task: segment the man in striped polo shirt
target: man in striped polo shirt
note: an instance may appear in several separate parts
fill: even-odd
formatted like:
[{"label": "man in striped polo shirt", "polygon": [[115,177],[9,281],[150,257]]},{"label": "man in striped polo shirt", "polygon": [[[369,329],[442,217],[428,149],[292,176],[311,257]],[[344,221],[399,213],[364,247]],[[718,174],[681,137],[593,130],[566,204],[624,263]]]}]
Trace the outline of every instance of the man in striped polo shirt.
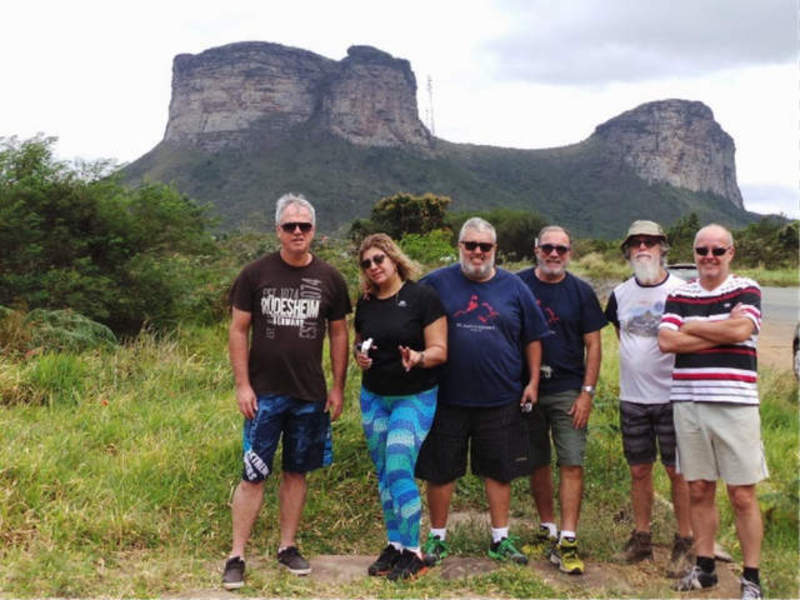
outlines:
[{"label": "man in striped polo shirt", "polygon": [[694,252],[699,278],[671,291],[659,327],[658,343],[662,351],[676,354],[670,398],[673,403],[678,450],[678,468],[688,482],[690,493],[690,516],[695,537],[697,560],[695,567],[677,583],[676,589],[686,591],[712,588],[717,582],[714,566],[714,542],[717,525],[715,501],[716,482],[720,477],[726,482],[743,556],[742,598],[762,598],[758,569],[763,529],[755,488],[756,483],[768,476],[761,439],[756,364],[756,344],[761,322],[760,289],[756,281],[730,274],[730,267],[735,251],[731,233],[722,226],[713,224],[700,229],[695,237]]}]

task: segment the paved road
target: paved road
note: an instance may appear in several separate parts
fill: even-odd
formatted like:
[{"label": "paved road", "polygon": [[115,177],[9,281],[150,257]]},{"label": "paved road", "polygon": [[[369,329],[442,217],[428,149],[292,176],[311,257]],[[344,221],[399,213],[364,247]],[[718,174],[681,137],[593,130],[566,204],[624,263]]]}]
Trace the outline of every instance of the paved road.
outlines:
[{"label": "paved road", "polygon": [[791,349],[795,326],[800,319],[800,288],[794,287],[787,288],[769,287],[762,287],[762,329],[760,334],[758,347],[759,363],[788,370],[792,368]]}]

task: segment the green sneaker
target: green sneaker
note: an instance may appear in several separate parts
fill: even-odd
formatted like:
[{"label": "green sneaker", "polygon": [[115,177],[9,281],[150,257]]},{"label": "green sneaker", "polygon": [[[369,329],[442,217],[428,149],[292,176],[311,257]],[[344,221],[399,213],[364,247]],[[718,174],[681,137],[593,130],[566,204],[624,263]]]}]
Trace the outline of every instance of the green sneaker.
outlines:
[{"label": "green sneaker", "polygon": [[439,537],[429,533],[422,549],[425,566],[434,566],[440,564],[443,559],[449,555],[449,548],[446,542]]},{"label": "green sneaker", "polygon": [[550,562],[558,566],[559,570],[565,573],[578,575],[584,573],[584,564],[578,553],[578,548],[576,538],[563,538],[553,547],[550,553]]},{"label": "green sneaker", "polygon": [[492,543],[488,552],[489,557],[501,561],[505,561],[509,560],[518,564],[524,565],[528,563],[528,558],[513,545],[520,540],[515,536],[510,536],[501,539],[500,541]]}]

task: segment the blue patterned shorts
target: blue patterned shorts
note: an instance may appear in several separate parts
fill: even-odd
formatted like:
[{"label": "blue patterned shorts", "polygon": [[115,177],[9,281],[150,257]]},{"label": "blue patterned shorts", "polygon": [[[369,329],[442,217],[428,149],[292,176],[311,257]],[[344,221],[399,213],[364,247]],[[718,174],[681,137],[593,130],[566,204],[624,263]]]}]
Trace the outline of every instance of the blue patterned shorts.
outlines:
[{"label": "blue patterned shorts", "polygon": [[263,481],[272,471],[272,462],[279,440],[283,435],[283,446],[282,467],[285,472],[305,473],[332,463],[332,443],[329,413],[324,411],[324,402],[309,402],[282,395],[258,396],[258,409],[253,419],[245,419],[243,430],[243,479],[249,482]]}]

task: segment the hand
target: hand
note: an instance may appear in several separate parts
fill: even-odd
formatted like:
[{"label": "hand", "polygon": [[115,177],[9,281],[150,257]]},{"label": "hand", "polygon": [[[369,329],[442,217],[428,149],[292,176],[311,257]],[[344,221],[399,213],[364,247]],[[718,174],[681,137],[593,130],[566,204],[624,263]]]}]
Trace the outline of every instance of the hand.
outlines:
[{"label": "hand", "polygon": [[[367,370],[371,367],[373,360],[366,354],[364,354],[358,350],[355,353],[355,357],[357,365],[363,370]],[[376,348],[378,346],[372,346],[372,348]]]},{"label": "hand", "polygon": [[331,421],[336,421],[342,413],[343,403],[343,395],[342,390],[334,388],[328,392],[327,400],[325,407],[325,411],[329,412]]},{"label": "hand", "polygon": [[[532,406],[538,404],[538,386],[531,382],[524,388],[520,403],[521,407],[527,404]],[[524,407],[522,411],[525,411]]]},{"label": "hand", "polygon": [[739,301],[733,308],[730,312],[728,318],[732,319],[741,318],[748,318],[748,312],[744,304]]},{"label": "hand", "polygon": [[568,414],[572,416],[572,425],[577,429],[581,429],[587,426],[592,406],[592,397],[586,392],[581,391],[569,411]]},{"label": "hand", "polygon": [[400,345],[398,348],[401,356],[401,360],[406,372],[419,365],[422,359],[422,352],[411,349],[405,346]]},{"label": "hand", "polygon": [[256,395],[250,385],[248,384],[236,388],[236,399],[239,410],[247,419],[253,419],[258,409],[258,404]]}]

